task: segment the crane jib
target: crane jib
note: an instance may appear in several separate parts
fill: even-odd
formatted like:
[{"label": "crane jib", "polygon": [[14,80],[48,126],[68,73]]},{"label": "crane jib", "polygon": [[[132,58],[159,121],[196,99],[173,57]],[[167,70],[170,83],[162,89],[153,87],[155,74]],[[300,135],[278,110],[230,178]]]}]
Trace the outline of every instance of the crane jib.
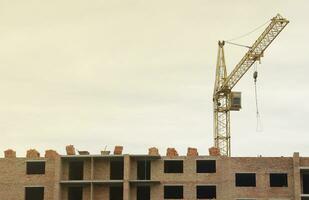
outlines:
[{"label": "crane jib", "polygon": [[224,82],[221,87],[223,88],[227,88],[232,89],[241,78],[248,70],[254,63],[256,61],[260,61],[260,59],[263,55],[266,49],[279,34],[285,27],[289,22],[289,21],[283,18],[279,15],[278,15],[272,19],[270,24],[268,26],[260,36],[251,47],[247,53],[244,56]]}]

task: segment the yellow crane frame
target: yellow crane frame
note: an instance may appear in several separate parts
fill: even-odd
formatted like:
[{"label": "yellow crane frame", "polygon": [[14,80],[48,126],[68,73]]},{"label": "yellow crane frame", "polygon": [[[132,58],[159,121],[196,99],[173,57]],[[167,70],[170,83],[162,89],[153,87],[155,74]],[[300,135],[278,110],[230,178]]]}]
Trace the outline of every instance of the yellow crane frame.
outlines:
[{"label": "yellow crane frame", "polygon": [[[219,45],[218,52],[216,70],[216,74],[213,97],[214,113],[214,146],[220,150],[221,155],[227,156],[231,156],[231,145],[230,138],[231,140],[230,129],[230,111],[240,109],[240,98],[238,93],[232,92],[232,89],[242,77],[255,62],[260,60],[263,56],[266,49],[285,27],[289,22],[288,20],[284,18],[278,13],[276,16],[272,18],[270,23],[259,37],[249,49],[248,51],[236,66],[231,73],[227,77],[227,73],[224,55],[224,41],[219,41],[218,44]],[[238,98],[233,98],[234,94]]]}]

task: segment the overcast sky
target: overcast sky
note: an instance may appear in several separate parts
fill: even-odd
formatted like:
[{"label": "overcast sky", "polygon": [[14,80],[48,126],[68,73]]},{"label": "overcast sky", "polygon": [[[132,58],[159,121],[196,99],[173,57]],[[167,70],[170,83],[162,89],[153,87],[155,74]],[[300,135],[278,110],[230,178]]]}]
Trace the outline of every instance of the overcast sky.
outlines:
[{"label": "overcast sky", "polygon": [[[111,150],[118,144],[124,146],[124,153],[147,153],[148,147],[157,146],[163,155],[168,147],[174,147],[183,155],[188,147],[198,147],[200,154],[208,154],[208,148],[213,145],[213,118],[212,95],[214,82],[218,40],[233,38],[248,32],[269,20],[279,12],[291,22],[266,51],[259,69],[258,92],[262,126],[262,131],[256,132],[255,103],[254,99],[253,68],[249,71],[234,89],[242,92],[243,109],[239,112],[233,112],[231,116],[232,152],[233,156],[291,156],[293,152],[298,151],[304,156],[309,156],[308,116],[309,112],[308,49],[308,36],[309,2],[305,0],[261,0],[257,1],[237,0],[189,0],[90,0],[72,0],[34,1],[0,0],[0,135],[0,151],[10,148],[16,149],[18,156],[24,156],[27,149],[36,147],[43,155],[45,149],[55,149],[61,153],[65,153],[64,148],[66,144],[74,144],[77,149],[98,153],[106,147]],[[225,51],[228,70],[230,72],[242,57],[247,49],[226,45]],[[263,29],[234,42],[251,45]]]}]

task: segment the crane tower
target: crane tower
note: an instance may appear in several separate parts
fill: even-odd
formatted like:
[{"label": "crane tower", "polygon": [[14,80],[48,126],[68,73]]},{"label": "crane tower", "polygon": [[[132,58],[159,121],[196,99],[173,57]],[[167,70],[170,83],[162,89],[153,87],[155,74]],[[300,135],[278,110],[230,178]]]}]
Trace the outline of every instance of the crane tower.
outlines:
[{"label": "crane tower", "polygon": [[216,69],[216,73],[213,97],[214,113],[214,146],[220,150],[221,155],[231,156],[231,148],[230,119],[230,111],[239,111],[241,108],[241,93],[232,91],[233,88],[242,77],[255,62],[260,60],[263,56],[266,49],[285,27],[289,22],[288,20],[284,18],[279,14],[271,19],[270,23],[263,32],[249,49],[243,57],[228,76],[227,73],[224,55],[224,49],[225,41],[219,41],[218,44],[219,45],[218,52]]}]

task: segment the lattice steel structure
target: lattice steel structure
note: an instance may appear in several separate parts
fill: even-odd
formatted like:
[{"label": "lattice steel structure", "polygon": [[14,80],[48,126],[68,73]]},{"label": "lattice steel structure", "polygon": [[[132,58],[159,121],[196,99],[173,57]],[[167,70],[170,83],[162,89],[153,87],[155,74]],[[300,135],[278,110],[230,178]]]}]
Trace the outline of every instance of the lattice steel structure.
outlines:
[{"label": "lattice steel structure", "polygon": [[272,18],[270,23],[259,37],[249,49],[248,51],[236,66],[231,73],[227,77],[227,73],[224,55],[224,41],[219,41],[218,45],[219,45],[217,61],[216,72],[216,76],[213,96],[214,108],[214,146],[220,149],[220,155],[231,156],[230,115],[230,110],[235,110],[239,111],[240,107],[237,108],[233,107],[232,95],[233,95],[232,89],[237,83],[241,78],[256,61],[260,61],[263,56],[266,49],[285,27],[288,23],[290,22],[279,14]]}]

